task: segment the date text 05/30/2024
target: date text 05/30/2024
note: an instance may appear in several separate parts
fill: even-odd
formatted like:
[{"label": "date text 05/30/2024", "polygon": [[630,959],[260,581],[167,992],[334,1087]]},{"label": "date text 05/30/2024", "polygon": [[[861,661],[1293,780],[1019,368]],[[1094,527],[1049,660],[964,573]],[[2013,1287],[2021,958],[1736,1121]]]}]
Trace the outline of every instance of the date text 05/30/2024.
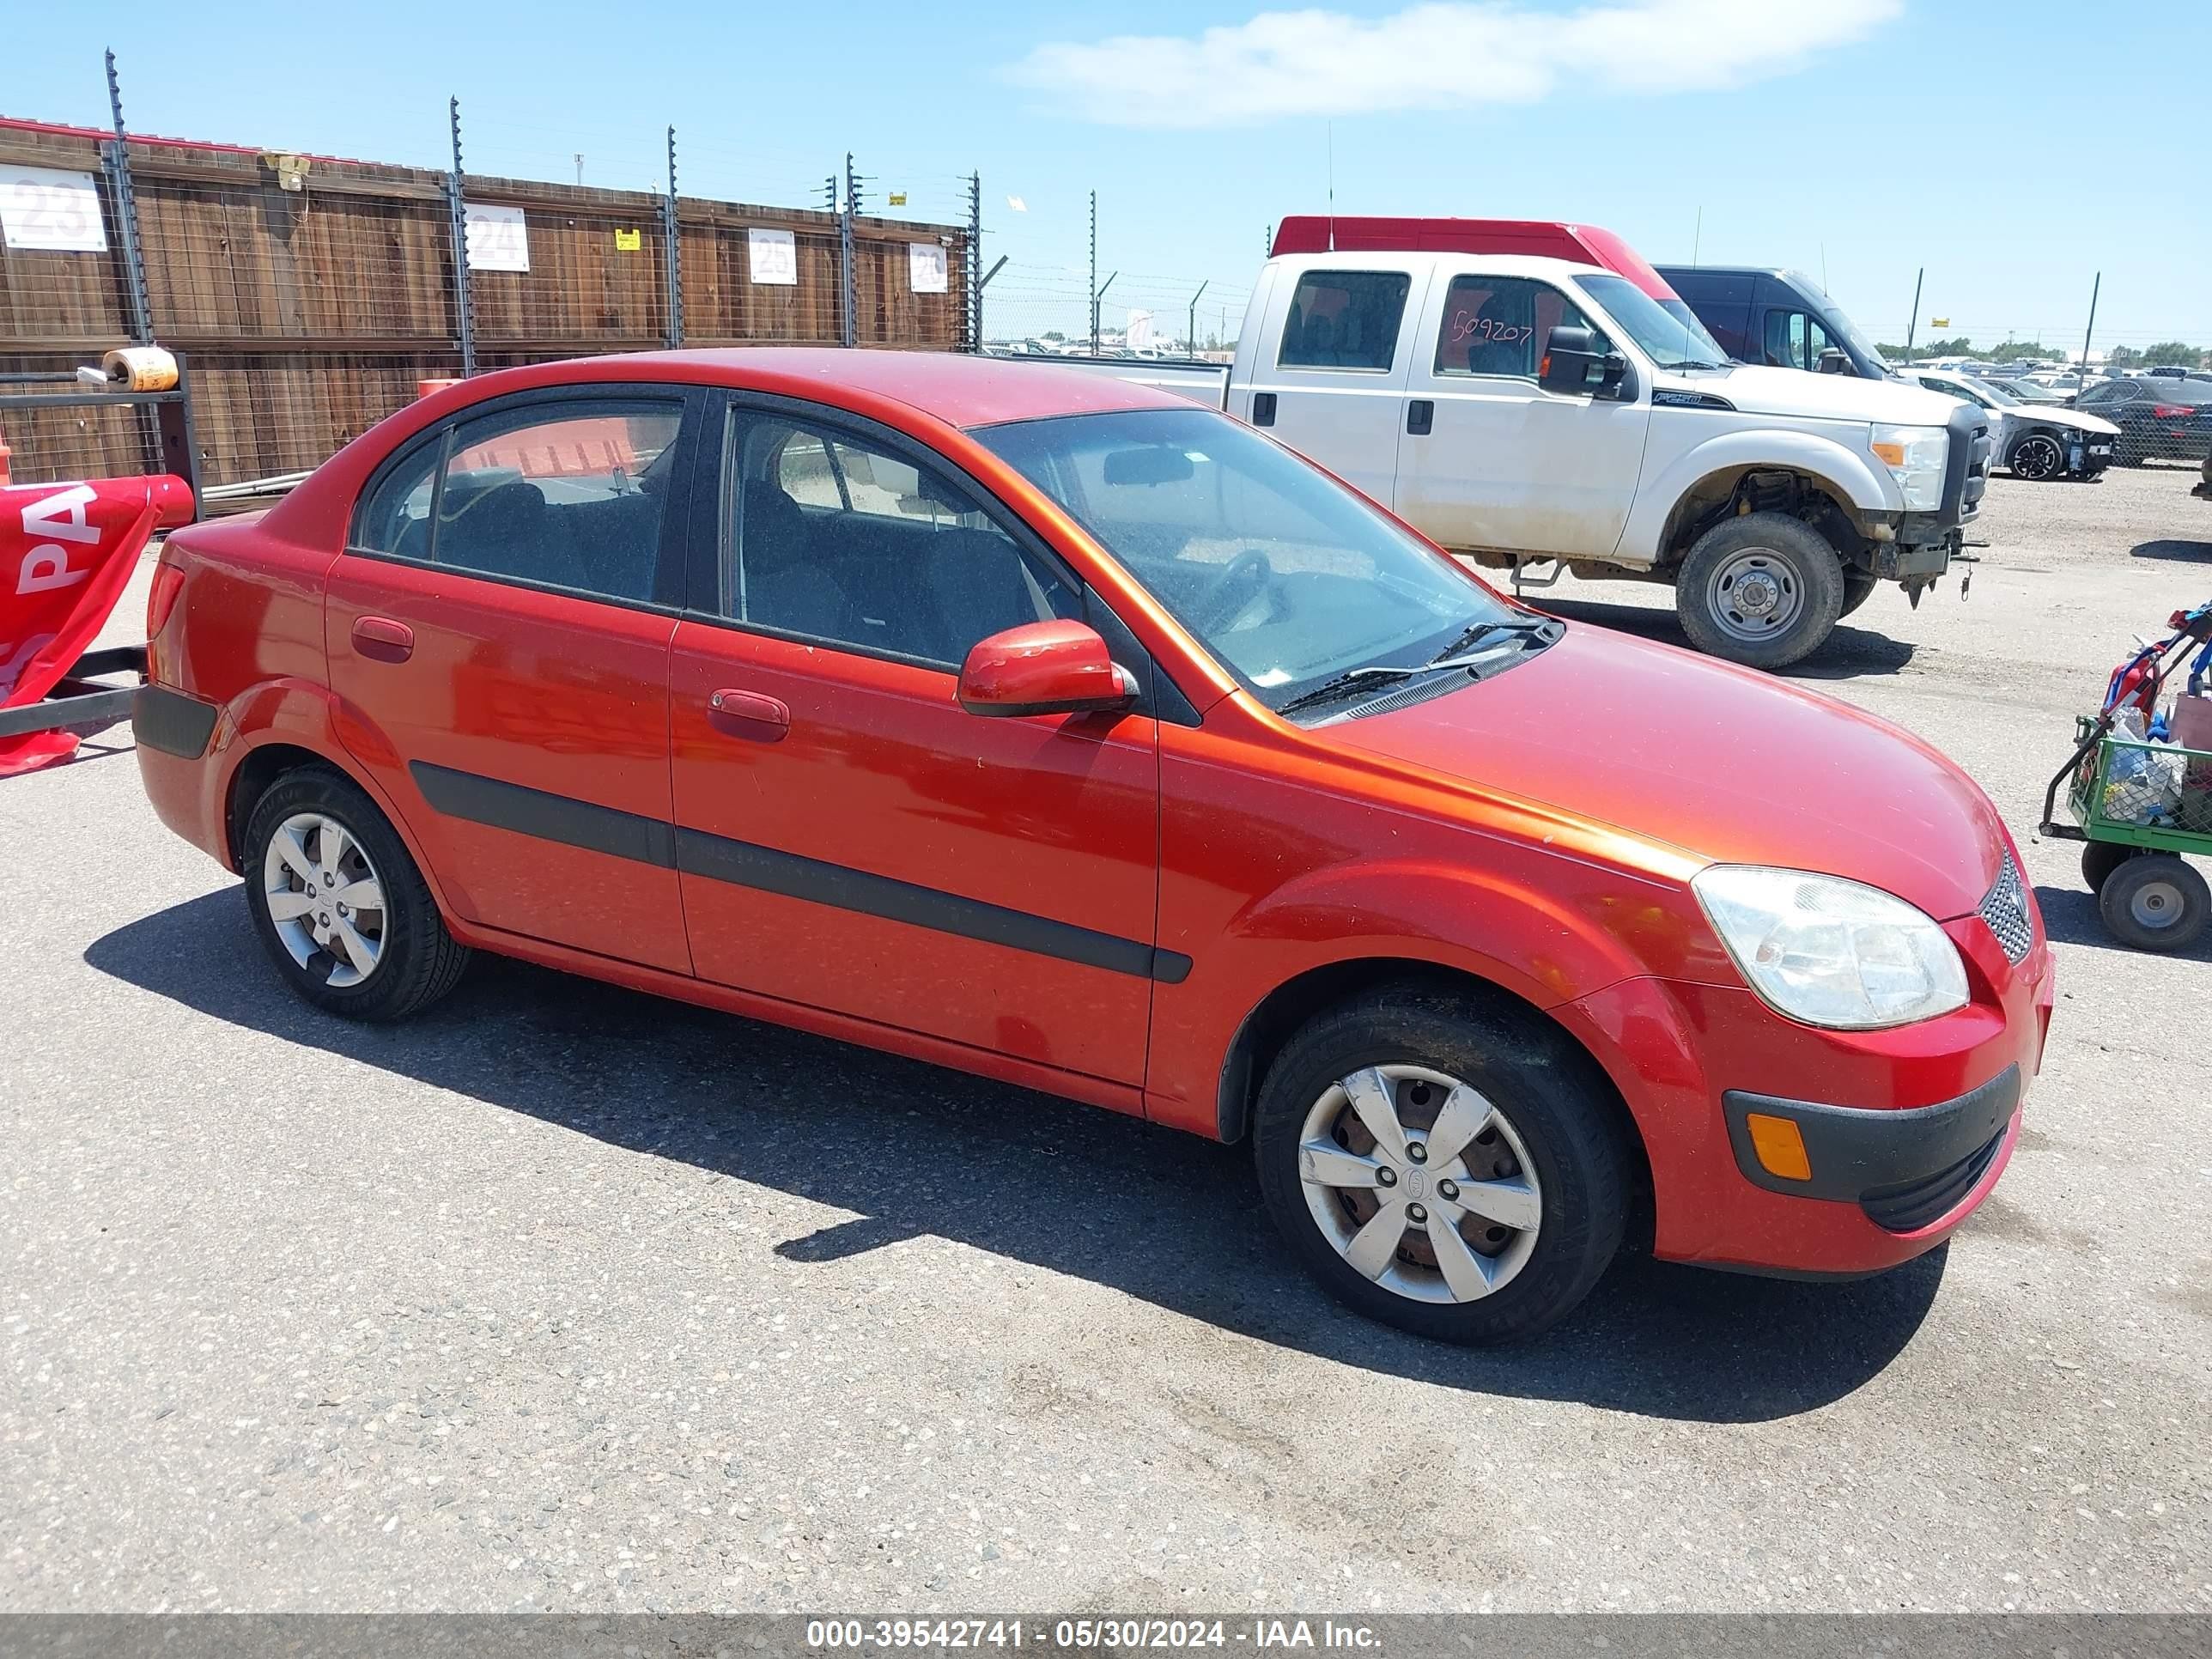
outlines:
[{"label": "date text 05/30/2024", "polygon": [[820,1651],[924,1649],[1085,1650],[1233,1649],[1372,1650],[1379,1646],[1379,1635],[1367,1626],[1330,1620],[1256,1618],[1241,1620],[1135,1618],[1011,1619],[836,1619],[808,1620],[805,1637],[808,1649]]}]

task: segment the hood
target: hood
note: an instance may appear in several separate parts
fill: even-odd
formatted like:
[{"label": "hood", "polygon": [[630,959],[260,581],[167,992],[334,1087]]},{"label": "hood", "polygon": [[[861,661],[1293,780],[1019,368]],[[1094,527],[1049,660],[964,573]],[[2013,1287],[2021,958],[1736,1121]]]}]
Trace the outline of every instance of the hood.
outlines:
[{"label": "hood", "polygon": [[1558,643],[1490,679],[1385,714],[1340,721],[1313,731],[1316,741],[1390,757],[1508,796],[1566,811],[1714,862],[1754,864],[1838,875],[1888,890],[1941,921],[1974,912],[1996,878],[2006,843],[1997,812],[1972,779],[1917,738],[1859,709],[1766,676],[1589,624],[1571,623]]},{"label": "hood", "polygon": [[1946,395],[1892,380],[1757,365],[1737,365],[1719,372],[1657,373],[1656,386],[1722,396],[1741,411],[1808,418],[1898,424],[1942,426],[1947,423],[1956,400]]},{"label": "hood", "polygon": [[2112,422],[2058,405],[2023,405],[1996,410],[2010,420],[2033,425],[2043,425],[2100,435],[2117,436],[2121,429]]}]

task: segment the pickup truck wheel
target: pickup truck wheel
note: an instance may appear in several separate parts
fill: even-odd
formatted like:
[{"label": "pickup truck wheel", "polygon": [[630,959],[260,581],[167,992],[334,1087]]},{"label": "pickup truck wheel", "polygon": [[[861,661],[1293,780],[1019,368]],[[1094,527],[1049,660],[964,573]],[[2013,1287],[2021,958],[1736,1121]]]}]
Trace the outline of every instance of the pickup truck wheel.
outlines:
[{"label": "pickup truck wheel", "polygon": [[282,976],[303,999],[328,1012],[367,1021],[393,1021],[416,1012],[451,991],[469,961],[471,951],[453,939],[404,843],[366,793],[337,771],[317,765],[280,776],[255,803],[248,820],[240,860],[252,924]]},{"label": "pickup truck wheel", "polygon": [[1869,574],[1855,569],[1846,569],[1844,574],[1844,597],[1838,613],[1839,617],[1847,617],[1861,606],[1872,594],[1879,586],[1879,579]]},{"label": "pickup truck wheel", "polygon": [[1785,667],[1810,653],[1828,637],[1843,611],[1845,572],[1837,552],[1820,533],[1799,520],[1778,513],[1755,513],[1726,520],[1706,532],[1692,546],[1677,574],[1677,614],[1692,642],[1703,652],[1749,665],[1769,669]]},{"label": "pickup truck wheel", "polygon": [[2063,476],[2066,470],[2065,454],[2057,441],[2047,433],[2030,433],[2015,443],[2008,461],[2014,477],[2029,481],[2044,481]]},{"label": "pickup truck wheel", "polygon": [[1425,1336],[1468,1345],[1504,1342],[1530,1335],[1566,1315],[1596,1283],[1619,1248],[1627,1203],[1626,1155],[1593,1066],[1565,1037],[1535,1021],[1503,1018],[1474,1003],[1418,987],[1375,992],[1321,1014],[1294,1036],[1267,1070],[1255,1110],[1255,1152],[1262,1194],[1277,1224],[1308,1269],[1330,1293],[1370,1318]]},{"label": "pickup truck wheel", "polygon": [[2124,943],[2140,950],[2171,951],[2186,948],[2202,934],[2212,913],[2212,892],[2203,876],[2177,854],[2142,854],[2129,859],[2106,878],[2099,893],[2100,911],[2109,930]]}]

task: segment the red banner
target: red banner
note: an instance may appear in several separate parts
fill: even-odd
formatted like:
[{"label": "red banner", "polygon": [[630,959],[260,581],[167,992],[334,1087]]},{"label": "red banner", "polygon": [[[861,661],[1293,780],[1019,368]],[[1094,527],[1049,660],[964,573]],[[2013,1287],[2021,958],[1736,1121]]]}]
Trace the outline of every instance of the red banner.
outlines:
[{"label": "red banner", "polygon": [[[179,477],[161,476],[0,487],[0,708],[37,702],[60,680],[100,633],[134,574],[137,556],[155,528],[190,523],[193,506],[189,486]],[[0,739],[0,777],[35,769],[71,756],[78,740],[67,732],[46,732]]]}]

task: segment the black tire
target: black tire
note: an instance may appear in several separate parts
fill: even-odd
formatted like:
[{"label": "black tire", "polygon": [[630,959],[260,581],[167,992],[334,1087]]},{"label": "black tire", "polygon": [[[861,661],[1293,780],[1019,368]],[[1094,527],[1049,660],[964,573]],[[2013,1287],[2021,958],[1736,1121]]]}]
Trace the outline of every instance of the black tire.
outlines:
[{"label": "black tire", "polygon": [[[302,999],[327,1012],[364,1021],[394,1022],[416,1013],[453,990],[468,964],[471,952],[453,939],[424,881],[400,838],[369,797],[350,780],[326,766],[309,766],[283,774],[254,802],[240,849],[247,906],[256,932],[281,975]],[[286,821],[301,813],[317,813],[336,822],[358,845],[383,892],[377,958],[372,969],[350,984],[331,983],[337,959],[325,955],[300,963],[280,934],[264,873],[272,840]]]},{"label": "black tire", "polygon": [[2099,893],[2100,909],[2108,929],[2124,944],[2145,951],[2172,951],[2187,948],[2202,934],[2212,913],[2212,892],[2203,876],[2177,854],[2141,854],[2125,860],[2108,876]]},{"label": "black tire", "polygon": [[2016,441],[2007,458],[2007,465],[2014,476],[2024,480],[2039,482],[2063,477],[2067,471],[2066,452],[2055,437],[2045,432],[2029,432]]},{"label": "black tire", "polygon": [[[1820,533],[1801,520],[1780,513],[1755,513],[1725,520],[1695,542],[1676,574],[1676,604],[1681,626],[1699,651],[1735,662],[1770,670],[1786,666],[1808,655],[1828,638],[1843,611],[1845,572],[1837,552]],[[1745,592],[1743,578],[1729,574],[1747,561],[1758,563],[1764,557],[1759,572],[1781,589],[1782,598],[1770,615],[1786,614],[1788,619],[1763,635],[1751,613],[1728,609],[1726,594],[1716,590],[1724,577],[1731,592]]]},{"label": "black tire", "polygon": [[2134,855],[2135,848],[2118,843],[2100,842],[2084,842],[2081,857],[2082,876],[2093,893],[2100,893],[2112,872]]},{"label": "black tire", "polygon": [[1844,596],[1838,617],[1848,617],[1866,602],[1880,585],[1879,579],[1869,574],[1852,568],[1846,568],[1844,573]]},{"label": "black tire", "polygon": [[[1528,1338],[1565,1316],[1594,1288],[1619,1248],[1630,1200],[1629,1157],[1602,1073],[1574,1043],[1534,1016],[1500,1015],[1478,1003],[1434,989],[1406,985],[1370,993],[1319,1014],[1296,1034],[1267,1068],[1255,1113],[1255,1156],[1262,1195],[1294,1254],[1329,1292],[1365,1316],[1425,1337],[1473,1346]],[[1310,1209],[1301,1174],[1301,1144],[1307,1116],[1336,1084],[1367,1066],[1415,1065],[1458,1079],[1478,1090],[1506,1120],[1534,1170],[1542,1210],[1516,1269],[1486,1296],[1467,1301],[1422,1301],[1373,1281],[1348,1262]],[[1433,1251],[1425,1269],[1408,1253],[1431,1248],[1411,1228],[1384,1272],[1406,1267],[1436,1277]],[[1356,1224],[1346,1190],[1345,1225]],[[1515,1246],[1507,1246],[1495,1260],[1507,1262]]]}]

